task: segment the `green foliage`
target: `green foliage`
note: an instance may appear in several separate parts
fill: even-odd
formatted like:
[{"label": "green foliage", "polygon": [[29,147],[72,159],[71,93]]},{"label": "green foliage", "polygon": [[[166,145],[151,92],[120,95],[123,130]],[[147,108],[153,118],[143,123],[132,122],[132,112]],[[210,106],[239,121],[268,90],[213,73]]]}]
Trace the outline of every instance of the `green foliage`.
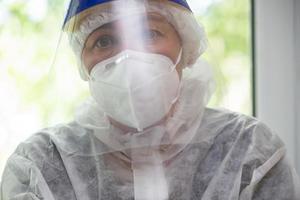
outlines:
[{"label": "green foliage", "polygon": [[[72,119],[74,107],[78,105],[86,95],[86,91],[79,91],[71,101],[68,97],[61,99],[58,93],[60,88],[57,83],[59,81],[52,78],[55,76],[50,76],[49,70],[53,71],[54,66],[50,66],[54,57],[57,44],[61,33],[61,29],[66,1],[58,0],[48,0],[46,12],[43,18],[39,20],[32,19],[31,14],[33,11],[26,10],[28,1],[24,0],[22,1],[18,0],[10,4],[5,3],[4,8],[8,11],[9,16],[0,30],[0,43],[3,48],[0,49],[0,65],[6,68],[6,73],[17,90],[22,102],[20,106],[26,109],[38,110],[40,117],[45,125],[58,120],[66,121]],[[59,66],[63,68],[62,72],[71,68],[68,66]],[[74,72],[76,68],[72,66]],[[57,68],[55,72],[58,73]],[[63,80],[66,82],[69,80]]]},{"label": "green foliage", "polygon": [[250,76],[251,71],[250,64],[250,54],[251,50],[250,41],[250,1],[246,0],[223,0],[211,5],[203,15],[198,17],[198,20],[204,24],[209,38],[209,47],[208,52],[203,56],[213,65],[216,78],[216,83],[217,87],[215,95],[209,105],[218,106],[225,104],[224,102],[228,101],[226,94],[231,88],[233,84],[236,84],[236,79],[247,79],[244,88],[244,94],[235,94],[238,95],[245,95],[243,106],[238,110],[251,115]]}]

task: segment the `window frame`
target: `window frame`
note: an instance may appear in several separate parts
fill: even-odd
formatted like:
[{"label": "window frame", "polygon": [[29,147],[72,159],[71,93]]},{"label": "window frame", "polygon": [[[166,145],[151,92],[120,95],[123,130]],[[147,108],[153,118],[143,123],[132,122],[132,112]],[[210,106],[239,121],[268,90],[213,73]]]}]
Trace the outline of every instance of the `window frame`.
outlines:
[{"label": "window frame", "polygon": [[296,167],[297,170],[300,174],[300,136],[298,136],[300,129],[300,104],[296,102],[300,102],[300,67],[298,63],[300,63],[300,12],[300,0],[267,0],[263,1],[257,0],[252,0],[253,28],[253,63],[254,67],[253,71],[254,99],[254,112],[258,118],[264,122],[279,135],[286,145],[288,157]]}]

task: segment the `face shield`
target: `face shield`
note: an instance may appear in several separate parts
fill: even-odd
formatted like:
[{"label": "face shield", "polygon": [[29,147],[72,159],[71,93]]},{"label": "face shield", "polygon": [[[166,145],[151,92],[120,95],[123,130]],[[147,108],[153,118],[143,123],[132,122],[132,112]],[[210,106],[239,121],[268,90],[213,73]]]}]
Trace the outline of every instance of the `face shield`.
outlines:
[{"label": "face shield", "polygon": [[[197,143],[195,136],[202,120],[204,108],[211,94],[211,73],[206,64],[198,59],[206,48],[206,37],[203,29],[196,21],[186,1],[176,0],[165,1],[159,0],[133,0],[127,1],[119,0],[109,1],[87,0],[83,1],[72,0],[69,7],[63,28],[63,36],[61,42],[68,43],[76,61],[71,61],[77,65],[82,79],[89,85],[91,98],[79,107],[76,113],[75,120],[78,128],[53,134],[53,139],[62,151],[72,155],[87,156],[102,156],[106,163],[98,167],[102,173],[108,170],[117,169],[117,174],[132,182],[134,186],[134,196],[138,199],[167,199],[169,192],[168,180],[165,170],[167,163],[185,148],[187,144]],[[124,174],[114,162],[114,159],[127,163],[133,172]],[[59,51],[58,57],[64,58],[64,51]]]},{"label": "face shield", "polygon": [[[88,1],[84,2],[72,1],[63,27],[68,36],[69,41],[76,57],[81,77],[89,82],[91,94],[96,101],[112,122],[134,128],[140,131],[154,124],[164,118],[178,98],[180,77],[185,66],[193,64],[205,48],[205,38],[201,38],[203,32],[192,17],[190,9],[185,1],[124,1]],[[191,34],[198,34],[200,37],[195,37]]]},{"label": "face shield", "polygon": [[[95,64],[100,61],[108,58],[125,49],[130,49],[147,52],[156,53],[162,53],[169,57],[174,61],[175,52],[170,52],[170,49],[177,50],[179,43],[182,47],[183,55],[182,62],[185,66],[193,64],[206,49],[206,38],[203,28],[199,26],[194,18],[186,1],[161,1],[155,0],[153,1],[138,0],[129,2],[113,1],[85,1],[81,2],[75,1],[71,1],[63,28],[64,32],[68,34],[71,46],[79,60],[79,68],[81,77],[87,81],[89,73]],[[103,38],[97,46],[101,45],[101,57],[88,59],[86,55],[89,55],[88,48],[99,34],[103,34],[109,32],[114,32],[114,36]],[[169,40],[163,40],[164,43],[160,43],[158,36],[162,36],[163,32]]]}]

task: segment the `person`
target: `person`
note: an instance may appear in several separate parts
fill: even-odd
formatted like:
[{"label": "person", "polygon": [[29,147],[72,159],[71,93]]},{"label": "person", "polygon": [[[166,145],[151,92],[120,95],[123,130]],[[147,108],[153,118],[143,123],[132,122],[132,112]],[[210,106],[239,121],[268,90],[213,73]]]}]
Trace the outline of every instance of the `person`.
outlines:
[{"label": "person", "polygon": [[222,200],[245,200],[254,199],[293,200],[300,199],[298,176],[286,157],[284,144],[266,125],[254,118],[226,110],[205,108],[213,89],[212,74],[207,64],[198,57],[206,50],[207,41],[203,27],[197,22],[185,0],[72,0],[65,21],[63,29],[68,36],[70,45],[76,56],[81,77],[88,82],[91,96],[78,110],[73,122],[44,129],[20,144],[8,160],[2,179],[1,188],[1,199],[6,200],[12,199],[83,200],[122,200],[136,199],[141,200],[194,200],[198,199],[207,200],[217,199]]}]

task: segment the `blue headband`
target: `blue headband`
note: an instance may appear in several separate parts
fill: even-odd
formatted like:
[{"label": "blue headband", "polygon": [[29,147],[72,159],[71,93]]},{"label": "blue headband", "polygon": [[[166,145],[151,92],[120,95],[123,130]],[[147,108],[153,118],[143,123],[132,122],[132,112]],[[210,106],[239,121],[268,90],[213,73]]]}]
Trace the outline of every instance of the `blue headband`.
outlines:
[{"label": "blue headband", "polygon": [[[64,22],[63,26],[73,17],[85,10],[90,8],[96,5],[106,3],[111,1],[113,0],[71,0]],[[168,0],[170,1],[178,4],[186,8],[191,11],[191,10],[186,0]]]}]

